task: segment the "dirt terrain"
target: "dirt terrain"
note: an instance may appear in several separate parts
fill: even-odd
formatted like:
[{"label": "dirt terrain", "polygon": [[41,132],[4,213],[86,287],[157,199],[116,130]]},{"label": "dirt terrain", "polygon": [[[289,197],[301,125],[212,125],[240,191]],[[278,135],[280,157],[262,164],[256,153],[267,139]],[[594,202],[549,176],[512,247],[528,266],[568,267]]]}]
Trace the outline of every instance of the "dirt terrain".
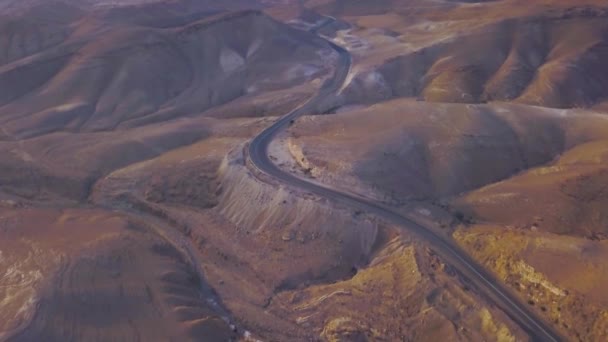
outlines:
[{"label": "dirt terrain", "polygon": [[526,332],[419,237],[372,215],[283,184],[258,172],[247,159],[247,143],[265,128],[315,95],[334,74],[340,57],[327,40],[346,48],[354,60],[343,88],[294,123],[270,145],[269,156],[278,166],[303,178],[379,202],[427,224],[457,243],[569,340],[602,341],[608,337],[608,298],[603,291],[608,217],[602,210],[607,203],[608,147],[606,40],[608,7],[601,1],[538,0],[454,1],[409,0],[135,1],[0,1],[0,341],[158,340],[163,341],[528,341]]},{"label": "dirt terrain", "polygon": [[601,292],[604,244],[606,237],[604,207],[605,150],[608,122],[604,115],[586,110],[559,110],[500,103],[488,105],[431,104],[406,100],[394,100],[366,108],[327,116],[310,117],[300,120],[282,140],[277,141],[272,153],[281,157],[283,167],[301,175],[400,208],[407,213],[433,221],[493,270],[509,285],[521,292],[523,297],[553,321],[572,338],[584,340],[602,340],[607,332],[604,325],[605,299]]}]

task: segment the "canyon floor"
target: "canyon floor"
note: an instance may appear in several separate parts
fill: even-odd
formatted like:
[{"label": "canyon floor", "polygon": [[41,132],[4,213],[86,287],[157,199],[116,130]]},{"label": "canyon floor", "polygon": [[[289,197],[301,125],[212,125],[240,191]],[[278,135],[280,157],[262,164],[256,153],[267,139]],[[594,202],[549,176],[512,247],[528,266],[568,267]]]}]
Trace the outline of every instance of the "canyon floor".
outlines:
[{"label": "canyon floor", "polygon": [[382,204],[418,221],[461,247],[534,313],[570,341],[604,341],[608,338],[608,296],[605,291],[608,249],[608,97],[608,5],[598,0],[473,1],[437,0],[100,1],[0,1],[0,341],[482,341],[526,341],[532,338],[504,311],[456,271],[431,245],[405,227],[260,174],[247,157],[248,142],[280,118],[318,94],[337,72],[341,58],[331,44],[346,48],[353,61],[343,86],[279,134],[269,147],[269,158],[286,173]]}]

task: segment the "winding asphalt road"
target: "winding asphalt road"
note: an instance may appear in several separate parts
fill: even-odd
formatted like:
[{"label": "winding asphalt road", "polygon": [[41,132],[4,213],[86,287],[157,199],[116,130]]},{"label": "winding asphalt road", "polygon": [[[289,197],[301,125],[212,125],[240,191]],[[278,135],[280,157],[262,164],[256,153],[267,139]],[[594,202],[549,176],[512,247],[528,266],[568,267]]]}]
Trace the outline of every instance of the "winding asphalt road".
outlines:
[{"label": "winding asphalt road", "polygon": [[293,120],[302,115],[314,111],[316,105],[324,100],[337,93],[344,83],[352,65],[352,58],[348,51],[333,43],[328,41],[332,48],[338,52],[340,57],[339,64],[333,78],[325,82],[315,96],[302,105],[282,117],[275,123],[266,129],[253,139],[249,146],[248,153],[250,160],[260,171],[289,186],[295,186],[322,197],[341,202],[347,205],[382,218],[412,232],[430,244],[435,253],[441,256],[462,278],[479,291],[503,311],[536,341],[559,341],[563,339],[553,328],[535,314],[529,307],[516,297],[514,293],[507,289],[490,273],[483,268],[449,238],[436,233],[431,229],[379,203],[362,198],[350,193],[341,191],[309,181],[282,170],[272,162],[268,154],[269,144],[278,133],[290,125]]}]

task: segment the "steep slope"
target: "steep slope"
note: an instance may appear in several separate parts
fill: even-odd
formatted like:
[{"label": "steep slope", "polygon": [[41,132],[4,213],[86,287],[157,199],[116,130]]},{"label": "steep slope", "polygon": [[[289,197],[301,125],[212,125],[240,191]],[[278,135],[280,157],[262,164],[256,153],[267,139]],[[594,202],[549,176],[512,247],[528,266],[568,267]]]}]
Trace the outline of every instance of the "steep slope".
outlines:
[{"label": "steep slope", "polygon": [[[130,208],[139,215],[152,214],[165,220],[192,240],[196,251],[202,253],[201,263],[209,280],[233,315],[258,339],[301,341],[323,338],[332,342],[365,338],[381,340],[406,339],[424,339],[442,336],[458,339],[526,339],[520,329],[495,308],[469,289],[442,260],[421,244],[393,227],[388,227],[375,219],[308,194],[260,181],[243,162],[243,146],[239,139],[212,139],[166,153],[159,157],[118,170],[96,184],[91,198],[94,203]],[[188,179],[180,179],[174,174],[191,175]]]},{"label": "steep slope", "polygon": [[289,87],[323,74],[331,62],[331,50],[319,39],[283,25],[258,12],[249,11],[211,17],[178,28],[160,29],[118,25],[87,30],[90,20],[83,19],[77,28],[84,36],[75,35],[66,43],[49,51],[5,65],[0,70],[0,87],[9,90],[0,96],[0,120],[8,134],[26,137],[62,130],[75,131],[93,131],[135,126],[203,112],[210,108],[245,95]]},{"label": "steep slope", "polygon": [[589,107],[605,101],[607,97],[608,73],[602,62],[607,57],[606,40],[608,9],[598,4],[583,4],[569,5],[558,2],[548,2],[544,5],[505,0],[471,4],[411,4],[410,11],[405,10],[390,14],[362,15],[354,18],[357,25],[336,32],[336,39],[347,46],[362,59],[342,100],[347,103],[370,103],[396,97],[414,97],[433,102],[478,103],[492,101],[512,101],[528,104],[560,108]]},{"label": "steep slope", "polygon": [[290,131],[271,153],[284,162],[298,170],[308,170],[309,175],[367,195],[379,195],[385,200],[401,201],[407,199],[432,200],[454,196],[507,178],[529,168],[547,163],[565,150],[582,143],[608,137],[608,121],[590,112],[572,113],[572,117],[564,116],[562,110],[551,110],[520,105],[502,104],[486,105],[434,104],[401,99],[384,102],[368,107],[326,116],[304,117],[291,127]]},{"label": "steep slope", "polygon": [[[331,115],[300,118],[271,148],[270,155],[280,166],[303,177],[392,206],[442,234],[453,234],[454,239],[516,292],[541,316],[554,323],[556,328],[572,339],[600,341],[606,338],[606,296],[600,289],[604,279],[607,226],[605,211],[606,201],[606,139],[608,135],[608,121],[604,114],[583,110],[560,110],[501,103],[487,105],[435,104],[404,100],[395,100]],[[340,305],[357,305],[358,300],[348,298]]]},{"label": "steep slope", "polygon": [[[526,341],[525,333],[421,241],[373,216],[272,181],[246,162],[247,142],[276,119],[306,101],[336,70],[337,55],[317,34],[326,35],[352,52],[354,64],[341,95],[322,104],[318,111],[334,114],[300,118],[271,146],[270,158],[282,167],[339,189],[358,193],[412,215],[440,233],[450,235],[561,332],[576,340],[606,340],[608,298],[601,287],[606,283],[606,200],[608,119],[590,110],[561,110],[536,107],[528,104],[557,107],[592,106],[605,100],[605,4],[598,0],[480,1],[390,0],[150,1],[70,1],[66,4],[0,0],[0,62],[0,340],[205,340],[334,341],[451,340]],[[276,6],[270,12],[224,10]],[[436,102],[494,102],[480,105]]]},{"label": "steep slope", "polygon": [[71,34],[72,30],[70,25],[83,13],[77,8],[60,3],[58,4],[50,4],[46,6],[38,6],[18,15],[11,15],[0,11],[0,66],[31,55],[61,43]]},{"label": "steep slope", "polygon": [[[457,198],[451,204],[452,208],[470,219],[471,225],[460,227],[455,235],[458,241],[476,257],[500,275],[502,279],[520,292],[533,305],[537,306],[557,324],[562,326],[574,339],[599,341],[606,339],[608,322],[604,314],[608,301],[603,289],[605,270],[607,227],[608,222],[605,212],[607,202],[606,189],[607,165],[606,161],[607,147],[605,138],[581,144],[568,150],[552,163],[542,167],[535,168],[504,181],[487,186]],[[586,128],[587,133],[593,129]]]},{"label": "steep slope", "polygon": [[520,175],[467,194],[455,202],[455,206],[480,221],[517,227],[530,228],[554,233],[598,239],[605,239],[608,235],[608,219],[603,209],[608,203],[607,190],[605,185],[608,174],[606,156],[608,152],[606,140],[599,140],[580,145],[567,151],[555,162],[549,165],[533,169]]},{"label": "steep slope", "polygon": [[[309,95],[333,69],[333,51],[320,39],[277,22],[258,12],[251,11],[228,13],[195,20],[191,24],[163,29],[104,21],[105,12],[101,11],[63,21],[71,35],[54,46],[41,45],[40,51],[29,51],[29,55],[0,67],[0,143],[3,191],[32,199],[41,196],[57,196],[74,199],[86,197],[91,186],[99,177],[128,164],[156,156],[168,150],[207,138],[217,127],[225,136],[240,135],[257,125],[255,120],[227,123],[205,117],[224,118],[253,117],[279,115]],[[21,26],[33,19],[31,12],[15,19]],[[44,12],[38,7],[35,13],[44,17]],[[49,11],[50,18],[55,18],[57,13]]]},{"label": "steep slope", "polygon": [[[50,340],[230,340],[250,338],[240,324],[253,316],[241,314],[236,322],[215,290],[225,282],[216,273],[210,286],[200,260],[203,250],[188,229],[149,207],[180,205],[202,211],[215,207],[222,192],[215,179],[218,163],[206,164],[206,157],[219,152],[220,161],[227,151],[217,142],[224,140],[231,147],[243,142],[285,112],[309,97],[333,71],[333,51],[324,40],[284,25],[257,11],[244,11],[215,15],[199,12],[192,16],[163,13],[142,5],[140,16],[129,23],[129,10],[74,11],[74,15],[58,20],[60,12],[48,11],[48,22],[38,21],[46,13],[25,11],[3,26],[2,41],[7,52],[0,68],[0,289],[0,339],[13,341]],[[142,183],[149,188],[139,203],[122,194],[108,202],[99,199],[97,183],[115,183],[104,178],[117,170],[190,146],[194,154],[187,154],[188,164],[179,156],[168,175],[137,178],[120,185],[122,192]],[[228,238],[209,260],[216,262],[233,246]],[[223,268],[222,278],[233,279],[241,269]],[[265,275],[272,275],[274,270],[259,260],[255,266]],[[223,241],[223,225],[206,237]],[[246,304],[247,309],[261,310],[262,303]],[[205,151],[195,149],[206,142],[210,147]],[[207,216],[201,222],[217,228]],[[249,288],[238,282],[240,293]],[[56,28],[62,35],[51,35]]]},{"label": "steep slope", "polygon": [[182,252],[167,242],[146,223],[139,220],[132,220],[123,215],[101,210],[14,208],[0,208],[0,218],[9,223],[0,243],[3,253],[0,265],[2,272],[0,291],[0,339],[11,341],[119,340],[172,340],[197,341],[202,334],[217,341],[234,338],[235,334],[222,317],[223,313],[210,304],[215,295],[198,275]]}]

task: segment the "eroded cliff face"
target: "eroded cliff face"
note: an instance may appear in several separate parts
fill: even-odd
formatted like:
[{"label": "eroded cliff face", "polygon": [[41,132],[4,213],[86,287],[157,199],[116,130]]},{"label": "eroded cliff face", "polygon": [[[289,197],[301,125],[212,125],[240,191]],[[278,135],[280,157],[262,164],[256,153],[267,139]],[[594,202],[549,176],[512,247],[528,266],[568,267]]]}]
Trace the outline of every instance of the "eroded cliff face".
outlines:
[{"label": "eroded cliff face", "polygon": [[[287,241],[290,245],[289,252],[295,254],[287,259],[296,260],[304,260],[313,271],[311,275],[307,269],[296,271],[297,267],[290,267],[289,272],[302,272],[301,276],[295,273],[283,281],[285,287],[296,287],[303,281],[297,277],[308,278],[318,276],[326,276],[328,281],[339,279],[349,274],[352,268],[367,263],[377,234],[377,227],[375,223],[355,217],[350,209],[337,207],[323,200],[281,185],[271,185],[263,183],[254,176],[245,165],[241,151],[237,150],[222,163],[219,170],[222,186],[222,194],[218,203],[220,213],[241,229],[282,244]],[[317,247],[306,246],[300,249],[300,244],[313,243]],[[336,264],[334,269],[331,264]]]},{"label": "eroded cliff face", "polygon": [[[171,25],[148,25],[121,19],[116,11],[90,12],[66,7],[66,13],[45,7],[21,13],[2,25],[1,90],[1,223],[0,269],[2,287],[0,336],[8,340],[157,339],[199,340],[202,335],[217,340],[244,338],[243,325],[228,312],[201,268],[200,251],[192,247],[201,241],[189,239],[188,224],[180,225],[162,210],[179,204],[208,213],[220,203],[217,169],[228,151],[273,121],[263,117],[279,115],[309,96],[331,70],[334,55],[323,39],[293,29],[253,10],[218,15],[210,14],[179,19]],[[179,156],[184,149],[188,164],[178,160],[179,172],[164,174],[164,165],[175,166],[176,161],[164,158]],[[157,165],[151,177],[139,178],[142,165]],[[286,272],[276,279],[288,278],[292,273]],[[205,151],[195,149],[203,144]]]},{"label": "eroded cliff face", "polygon": [[[248,140],[315,94],[335,70],[338,56],[319,34],[348,49],[355,61],[343,88],[316,108],[321,115],[297,119],[270,147],[270,158],[286,171],[341,190],[359,193],[425,220],[442,234],[449,235],[567,337],[583,340],[605,339],[604,251],[605,240],[604,194],[607,126],[603,111],[604,87],[605,4],[595,1],[476,1],[345,1],[236,1],[189,1],[97,7],[51,4],[8,13],[0,22],[0,339],[15,341],[41,340],[327,340],[475,340],[526,341],[523,331],[461,278],[425,243],[378,218],[281,183],[259,173],[244,154]],[[15,6],[0,2],[0,12]]]},{"label": "eroded cliff face", "polygon": [[[210,139],[116,171],[98,183],[94,189],[93,201],[131,208],[142,215],[160,217],[193,243],[193,254],[197,256],[207,280],[218,294],[233,319],[252,336],[264,339],[301,340],[320,337],[333,340],[363,336],[386,339],[443,336],[459,338],[493,338],[502,335],[524,338],[520,330],[491,306],[477,307],[472,304],[483,300],[468,292],[447,266],[424,245],[408,237],[401,228],[391,227],[361,213],[283,185],[258,173],[248,162],[242,139]],[[174,175],[189,173],[192,169],[191,181],[185,182]],[[411,321],[409,329],[398,329],[404,320]],[[461,311],[467,313],[465,318],[452,313]],[[467,327],[460,330],[454,329],[453,324]]]}]

